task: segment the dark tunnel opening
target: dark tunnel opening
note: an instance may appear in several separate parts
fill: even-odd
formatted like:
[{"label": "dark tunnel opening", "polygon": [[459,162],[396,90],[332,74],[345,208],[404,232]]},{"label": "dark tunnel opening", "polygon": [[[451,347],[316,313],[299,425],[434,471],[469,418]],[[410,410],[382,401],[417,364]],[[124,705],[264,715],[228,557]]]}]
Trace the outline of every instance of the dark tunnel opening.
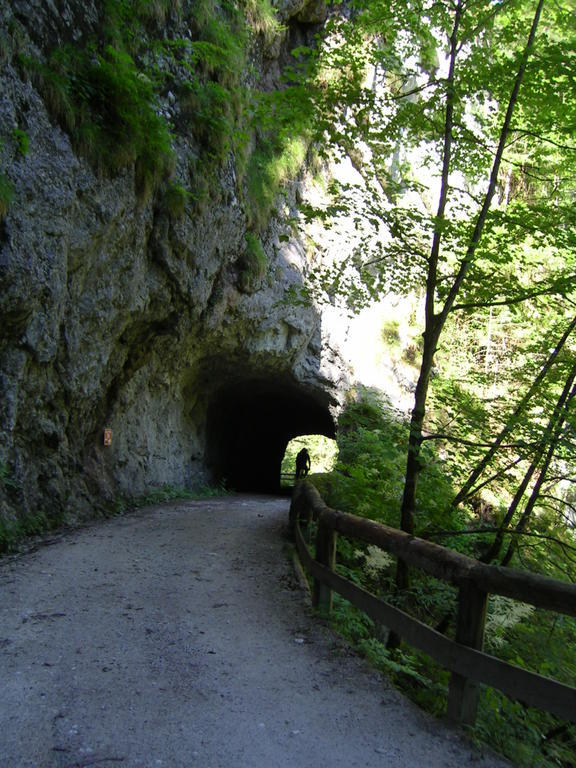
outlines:
[{"label": "dark tunnel opening", "polygon": [[253,491],[276,494],[280,489],[280,469],[286,446],[292,438],[302,434],[320,434],[335,438],[335,424],[327,406],[317,401],[314,396],[298,387],[270,379],[266,380],[245,380],[220,390],[209,407],[207,417],[207,463],[215,482],[225,482],[227,488],[239,491]]}]

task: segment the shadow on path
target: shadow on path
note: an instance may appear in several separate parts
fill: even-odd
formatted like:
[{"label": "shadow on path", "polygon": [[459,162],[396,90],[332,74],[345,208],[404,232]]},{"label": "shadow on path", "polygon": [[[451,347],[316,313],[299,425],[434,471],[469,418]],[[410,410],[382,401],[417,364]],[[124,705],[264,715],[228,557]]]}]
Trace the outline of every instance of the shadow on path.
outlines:
[{"label": "shadow on path", "polygon": [[289,501],[284,498],[235,496],[198,502],[177,502],[149,508],[63,536],[51,546],[0,562],[0,768],[63,768],[101,766],[187,768],[355,768],[455,768],[478,763],[486,768],[502,768],[507,762],[476,754],[458,733],[425,716],[354,656],[309,612],[283,548]]}]

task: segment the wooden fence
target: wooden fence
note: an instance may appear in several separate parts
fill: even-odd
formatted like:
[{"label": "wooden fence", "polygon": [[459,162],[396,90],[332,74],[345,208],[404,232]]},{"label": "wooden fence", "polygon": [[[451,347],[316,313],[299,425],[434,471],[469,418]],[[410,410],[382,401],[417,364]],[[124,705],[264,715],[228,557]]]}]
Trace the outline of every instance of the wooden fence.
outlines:
[{"label": "wooden fence", "polygon": [[[482,651],[488,594],[500,595],[576,617],[576,586],[534,574],[482,563],[459,553],[376,522],[328,508],[313,485],[305,480],[295,486],[290,509],[290,522],[301,561],[314,578],[313,602],[316,607],[331,611],[333,590],[362,610],[376,623],[387,627],[415,647],[425,652],[451,672],[447,710],[448,717],[454,721],[470,724],[475,721],[478,699],[478,683],[486,684],[525,704],[546,710],[564,719],[576,722],[576,688],[511,665]],[[455,641],[450,639],[414,618],[335,573],[336,537],[337,533],[383,548],[408,564],[459,587]],[[318,523],[315,557],[311,556],[298,523],[312,519]]]}]

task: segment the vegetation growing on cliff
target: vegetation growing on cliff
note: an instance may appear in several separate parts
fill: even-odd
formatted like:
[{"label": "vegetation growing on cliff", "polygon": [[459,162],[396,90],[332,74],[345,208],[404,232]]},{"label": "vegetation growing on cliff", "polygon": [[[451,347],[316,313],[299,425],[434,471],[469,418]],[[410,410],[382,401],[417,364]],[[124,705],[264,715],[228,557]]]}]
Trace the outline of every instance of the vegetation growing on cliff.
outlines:
[{"label": "vegetation growing on cliff", "polygon": [[246,233],[246,245],[243,253],[238,262],[240,270],[239,279],[239,286],[242,291],[246,292],[250,292],[256,289],[261,282],[266,272],[267,258],[259,238],[252,232]]},{"label": "vegetation growing on cliff", "polygon": [[5,216],[9,205],[13,197],[13,187],[11,183],[4,174],[0,172],[0,221]]},{"label": "vegetation growing on cliff", "polygon": [[[240,200],[244,198],[250,226],[259,231],[266,225],[281,184],[298,173],[305,156],[298,135],[303,127],[292,120],[289,137],[285,129],[273,138],[262,125],[266,118],[256,102],[268,97],[254,93],[247,84],[251,77],[246,57],[256,35],[267,45],[283,31],[269,0],[249,0],[244,4],[201,0],[186,19],[187,27],[179,22],[184,9],[178,0],[108,0],[102,7],[99,28],[90,39],[72,43],[47,51],[44,59],[21,55],[18,60],[40,91],[52,116],[69,134],[76,151],[88,159],[98,174],[114,175],[123,169],[134,167],[137,192],[142,200],[169,181],[174,165],[174,140],[179,133],[194,138],[198,150],[189,165],[189,178],[180,178],[178,184],[187,190],[184,207],[199,208],[218,191],[218,175],[226,159],[234,155],[238,175]],[[172,212],[173,194],[164,194],[168,212]],[[251,136],[256,129],[259,134],[253,147]]]},{"label": "vegetation growing on cliff", "polygon": [[130,55],[108,44],[100,54],[95,45],[82,50],[69,45],[52,53],[45,64],[28,59],[25,64],[43,94],[50,111],[69,133],[78,151],[90,160],[99,173],[113,173],[125,167],[135,166],[137,188],[144,197],[168,174],[172,156],[170,131],[162,117],[156,111],[154,82],[138,68]]},{"label": "vegetation growing on cliff", "polygon": [[81,47],[72,43],[48,53],[46,62],[21,57],[21,61],[39,88],[51,113],[69,134],[77,150],[91,161],[97,171],[110,174],[135,164],[137,189],[144,198],[170,174],[173,152],[171,144],[174,125],[162,103],[171,88],[185,96],[183,109],[193,111],[190,129],[204,145],[206,153],[214,153],[221,159],[223,151],[229,148],[233,125],[227,121],[229,106],[233,100],[228,87],[238,87],[243,65],[245,36],[242,32],[239,14],[221,10],[219,15],[205,3],[199,7],[195,18],[199,39],[177,38],[165,39],[157,25],[164,24],[167,13],[179,13],[179,3],[107,2],[103,10],[101,35]]}]

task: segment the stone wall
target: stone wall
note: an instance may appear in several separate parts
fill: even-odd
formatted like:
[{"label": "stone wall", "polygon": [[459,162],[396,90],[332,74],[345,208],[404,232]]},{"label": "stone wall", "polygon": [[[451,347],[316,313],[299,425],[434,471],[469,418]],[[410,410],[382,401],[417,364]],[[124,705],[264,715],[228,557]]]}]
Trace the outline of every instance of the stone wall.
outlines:
[{"label": "stone wall", "polygon": [[[69,135],[51,118],[43,99],[19,65],[15,51],[38,50],[39,45],[85,38],[98,23],[97,3],[0,1],[0,27],[10,31],[14,50],[4,50],[0,73],[0,171],[13,188],[13,197],[0,221],[0,520],[5,525],[44,515],[53,520],[84,518],[113,503],[119,494],[136,494],[164,484],[192,487],[210,480],[205,460],[207,410],[216,390],[233,374],[267,376],[295,384],[328,409],[336,407],[346,385],[347,372],[336,350],[327,345],[319,309],[293,305],[287,298],[292,287],[300,285],[307,261],[302,241],[278,216],[260,236],[268,260],[265,272],[247,292],[239,278],[247,224],[246,210],[238,200],[233,156],[219,167],[213,196],[201,209],[174,216],[159,207],[154,195],[143,201],[136,193],[133,167],[104,178],[73,150]],[[279,80],[287,35],[306,37],[320,18],[300,3],[283,11],[288,30],[263,56],[256,38],[252,58],[262,67],[258,75],[270,88]],[[175,139],[175,180],[183,177],[196,148],[189,136],[181,132]],[[24,131],[29,142],[26,154],[19,151],[17,131]],[[113,429],[113,446],[103,446],[103,428]],[[286,190],[285,207],[292,205],[294,188]]]}]

